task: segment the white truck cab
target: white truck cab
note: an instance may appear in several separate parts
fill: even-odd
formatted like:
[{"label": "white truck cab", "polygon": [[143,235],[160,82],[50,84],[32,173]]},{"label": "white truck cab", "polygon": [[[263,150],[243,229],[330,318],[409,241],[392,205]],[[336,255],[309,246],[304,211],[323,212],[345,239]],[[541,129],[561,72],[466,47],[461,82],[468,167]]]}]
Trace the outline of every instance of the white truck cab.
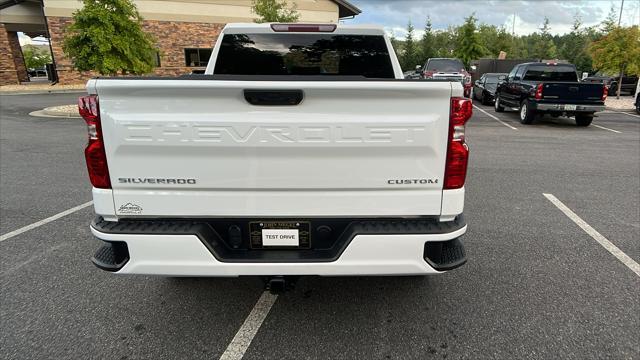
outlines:
[{"label": "white truck cab", "polygon": [[89,143],[85,152],[92,186],[96,218],[91,225],[92,234],[104,243],[92,258],[97,267],[120,274],[150,274],[176,276],[305,275],[407,275],[439,273],[462,265],[466,259],[460,238],[468,229],[463,216],[464,190],[468,153],[463,128],[472,111],[470,100],[464,98],[460,81],[405,81],[390,42],[382,28],[328,24],[228,24],[220,34],[205,74],[168,78],[94,78],[87,83],[89,95],[80,98],[80,113],[89,126]]}]

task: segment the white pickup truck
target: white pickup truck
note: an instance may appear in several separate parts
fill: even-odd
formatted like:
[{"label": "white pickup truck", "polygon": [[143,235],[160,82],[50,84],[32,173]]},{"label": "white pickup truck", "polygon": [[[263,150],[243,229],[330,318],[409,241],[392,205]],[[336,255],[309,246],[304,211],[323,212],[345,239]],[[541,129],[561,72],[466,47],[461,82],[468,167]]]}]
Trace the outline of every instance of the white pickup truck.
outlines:
[{"label": "white pickup truck", "polygon": [[89,142],[85,151],[97,218],[90,224],[93,235],[103,242],[92,260],[99,268],[121,274],[151,274],[171,276],[410,275],[439,273],[462,265],[467,260],[460,237],[467,231],[463,210],[468,150],[464,137],[465,123],[472,114],[471,100],[463,98],[463,88],[459,81],[404,80],[396,55],[382,28],[328,24],[228,24],[220,34],[205,74],[168,78],[97,78],[87,81],[88,96],[79,98],[79,112],[88,124]]}]

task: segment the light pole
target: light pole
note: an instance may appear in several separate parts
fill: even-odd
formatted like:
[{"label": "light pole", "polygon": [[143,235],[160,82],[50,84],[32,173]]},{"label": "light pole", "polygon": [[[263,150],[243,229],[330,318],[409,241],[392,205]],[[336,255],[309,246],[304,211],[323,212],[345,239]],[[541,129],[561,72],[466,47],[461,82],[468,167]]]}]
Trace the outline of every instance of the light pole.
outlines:
[{"label": "light pole", "polygon": [[620,26],[621,22],[622,13],[624,4],[624,0],[622,0],[621,5],[621,7],[619,15],[618,26]]},{"label": "light pole", "polygon": [[[618,82],[618,87],[616,93],[616,99],[619,99],[620,97],[620,93],[622,85],[623,75],[623,69],[621,66],[620,70]],[[620,13],[619,14],[618,27],[620,27],[623,8],[624,4],[624,0],[622,0],[621,3]]]}]

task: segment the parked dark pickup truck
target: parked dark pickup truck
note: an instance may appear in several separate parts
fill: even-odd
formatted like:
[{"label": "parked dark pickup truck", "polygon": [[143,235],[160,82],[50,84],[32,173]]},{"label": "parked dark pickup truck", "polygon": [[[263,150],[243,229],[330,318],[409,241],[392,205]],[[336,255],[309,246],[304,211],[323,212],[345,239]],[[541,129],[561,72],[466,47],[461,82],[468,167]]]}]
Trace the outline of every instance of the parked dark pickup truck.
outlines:
[{"label": "parked dark pickup truck", "polygon": [[[616,94],[618,87],[619,77],[615,76],[599,76],[595,75],[586,78],[582,80],[582,82],[591,83],[600,83],[606,85],[610,94]],[[625,93],[633,95],[635,92],[638,81],[638,75],[632,75],[630,76],[623,76],[622,79],[621,93]]]},{"label": "parked dark pickup truck", "polygon": [[504,111],[505,107],[516,107],[520,109],[520,121],[524,124],[531,124],[537,114],[547,113],[557,117],[561,115],[574,116],[577,126],[587,126],[591,124],[595,112],[605,110],[604,101],[607,95],[607,89],[603,84],[578,82],[578,78],[575,66],[571,64],[541,63],[522,63],[514,67],[506,79],[498,84],[495,103],[495,111],[500,112]]}]

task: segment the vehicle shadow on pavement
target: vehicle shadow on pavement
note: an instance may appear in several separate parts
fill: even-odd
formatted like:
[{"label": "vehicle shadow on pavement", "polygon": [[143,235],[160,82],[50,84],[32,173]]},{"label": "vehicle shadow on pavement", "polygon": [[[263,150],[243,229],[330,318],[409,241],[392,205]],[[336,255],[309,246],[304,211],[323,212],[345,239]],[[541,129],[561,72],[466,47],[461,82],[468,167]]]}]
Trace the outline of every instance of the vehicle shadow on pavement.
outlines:
[{"label": "vehicle shadow on pavement", "polygon": [[[429,355],[447,356],[452,341],[460,335],[456,328],[460,321],[455,317],[457,300],[448,293],[447,285],[452,283],[453,277],[447,274],[438,276],[339,277],[302,277],[293,291],[280,296],[253,342],[249,359],[259,358],[266,353],[287,353],[282,359],[311,358],[360,358],[383,359],[422,358]],[[294,345],[274,339],[296,339]],[[331,344],[331,347],[319,347],[314,344]]]},{"label": "vehicle shadow on pavement", "polygon": [[554,117],[545,115],[544,117],[540,117],[535,119],[532,125],[543,125],[551,127],[562,128],[575,128],[579,129],[582,127],[577,126],[573,118],[561,117],[554,118]]},{"label": "vehicle shadow on pavement", "polygon": [[[565,116],[558,117],[554,117],[549,115],[545,115],[542,117],[536,117],[532,124],[527,125],[521,124],[518,117],[519,116],[517,113],[508,115],[513,115],[510,120],[511,120],[518,125],[524,128],[528,128],[542,125],[550,127],[559,128],[581,128],[576,125],[574,118],[564,117]],[[589,127],[582,127],[587,128]]]}]

